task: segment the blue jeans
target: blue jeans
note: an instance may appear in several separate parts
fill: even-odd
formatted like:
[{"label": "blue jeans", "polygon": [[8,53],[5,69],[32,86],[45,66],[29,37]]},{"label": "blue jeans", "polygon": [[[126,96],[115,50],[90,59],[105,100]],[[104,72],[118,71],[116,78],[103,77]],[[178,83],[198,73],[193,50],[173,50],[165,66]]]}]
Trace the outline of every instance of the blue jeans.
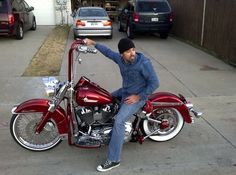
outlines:
[{"label": "blue jeans", "polygon": [[124,141],[125,131],[125,122],[129,120],[128,119],[132,117],[132,115],[138,111],[145,103],[144,99],[140,101],[133,104],[128,104],[122,103],[119,111],[117,115],[116,116],[114,124],[112,129],[112,133],[111,138],[109,143],[108,152],[108,160],[112,161],[113,162],[118,162],[120,161],[121,153]]}]

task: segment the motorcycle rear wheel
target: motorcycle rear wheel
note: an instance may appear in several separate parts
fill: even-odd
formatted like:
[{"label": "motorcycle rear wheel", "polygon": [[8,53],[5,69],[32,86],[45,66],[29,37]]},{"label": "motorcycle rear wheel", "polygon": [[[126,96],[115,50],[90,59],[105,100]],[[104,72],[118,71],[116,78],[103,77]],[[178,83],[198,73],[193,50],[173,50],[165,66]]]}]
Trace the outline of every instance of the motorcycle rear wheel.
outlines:
[{"label": "motorcycle rear wheel", "polygon": [[14,114],[12,117],[10,124],[10,128],[11,134],[15,141],[21,146],[26,149],[33,151],[45,151],[50,149],[53,148],[58,145],[61,141],[57,127],[55,123],[51,118],[51,120],[47,122],[42,131],[38,134],[35,133],[35,130],[42,116],[42,113],[24,113],[20,114]]},{"label": "motorcycle rear wheel", "polygon": [[161,128],[161,124],[155,123],[151,121],[145,120],[143,122],[141,126],[142,126],[142,129],[145,135],[148,135],[155,131],[158,131],[148,137],[153,141],[162,142],[167,141],[172,139],[178,135],[182,129],[184,125],[184,121],[182,116],[179,112],[179,111],[174,108],[169,108],[167,109],[159,109],[155,110],[151,116],[152,119],[155,119],[161,121],[168,121],[168,127],[164,128]]}]

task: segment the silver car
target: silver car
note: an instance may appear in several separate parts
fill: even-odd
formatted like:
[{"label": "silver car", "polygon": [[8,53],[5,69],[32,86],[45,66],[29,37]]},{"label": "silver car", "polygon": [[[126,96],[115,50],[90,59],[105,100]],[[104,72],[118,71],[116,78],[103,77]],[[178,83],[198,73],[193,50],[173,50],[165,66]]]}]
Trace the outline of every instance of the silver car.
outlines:
[{"label": "silver car", "polygon": [[87,36],[106,36],[106,37],[111,39],[112,37],[112,32],[113,28],[112,26],[112,22],[109,17],[107,13],[104,8],[98,7],[82,7],[77,10],[77,12],[73,15],[74,19],[73,26],[74,35],[74,39],[78,38],[76,37]]}]

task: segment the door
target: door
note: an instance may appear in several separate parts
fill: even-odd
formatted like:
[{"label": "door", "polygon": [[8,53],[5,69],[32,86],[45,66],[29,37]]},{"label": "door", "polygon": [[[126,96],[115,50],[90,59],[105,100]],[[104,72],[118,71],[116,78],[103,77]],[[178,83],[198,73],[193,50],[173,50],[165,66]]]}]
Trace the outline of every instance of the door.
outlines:
[{"label": "door", "polygon": [[23,1],[21,1],[20,4],[21,10],[22,18],[24,22],[23,26],[24,24],[24,30],[28,30],[30,28],[29,15],[28,8],[29,8],[28,4],[27,4]]},{"label": "door", "polygon": [[124,30],[128,29],[127,28],[127,24],[129,24],[131,15],[133,15],[134,11],[134,7],[133,4],[128,3],[126,7],[122,10],[121,17],[121,24]]},{"label": "door", "polygon": [[127,26],[126,27],[127,24],[128,18],[129,16],[128,15],[129,11],[128,13],[128,9],[126,6],[122,11],[120,15],[120,22],[123,29],[126,30]]},{"label": "door", "polygon": [[9,4],[7,0],[0,0],[0,33],[8,33],[8,27],[9,29],[8,22],[8,16],[9,8],[8,10]]},{"label": "door", "polygon": [[26,15],[25,17],[27,18],[27,29],[30,29],[33,25],[33,13],[31,9],[30,11],[30,7],[24,0],[23,2],[24,6]]}]

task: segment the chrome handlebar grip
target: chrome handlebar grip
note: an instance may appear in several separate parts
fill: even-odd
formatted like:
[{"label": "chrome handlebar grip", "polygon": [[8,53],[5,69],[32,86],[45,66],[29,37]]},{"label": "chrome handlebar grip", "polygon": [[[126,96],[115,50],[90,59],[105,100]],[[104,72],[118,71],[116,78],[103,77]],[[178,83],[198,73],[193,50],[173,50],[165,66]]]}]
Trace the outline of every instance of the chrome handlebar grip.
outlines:
[{"label": "chrome handlebar grip", "polygon": [[84,53],[84,54],[89,53],[96,54],[97,53],[97,49],[92,48],[88,48],[88,47],[83,45],[79,45],[76,50],[79,52]]}]

